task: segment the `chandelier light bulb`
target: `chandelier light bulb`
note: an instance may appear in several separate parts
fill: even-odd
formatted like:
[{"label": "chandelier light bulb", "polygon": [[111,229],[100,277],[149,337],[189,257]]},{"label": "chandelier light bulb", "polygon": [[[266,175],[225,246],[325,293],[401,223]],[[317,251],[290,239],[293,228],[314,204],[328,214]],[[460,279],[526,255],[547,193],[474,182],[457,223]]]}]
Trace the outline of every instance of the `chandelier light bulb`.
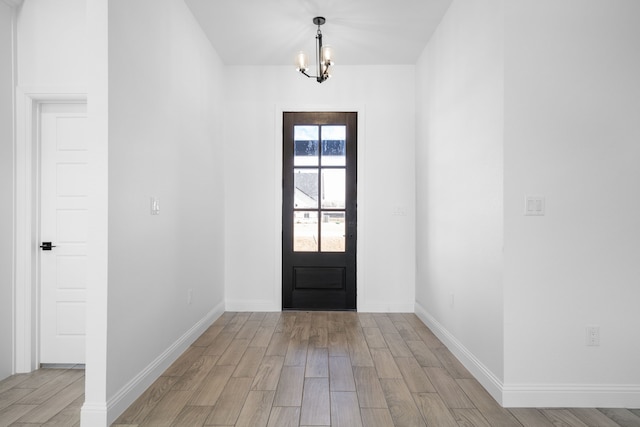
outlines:
[{"label": "chandelier light bulb", "polygon": [[307,55],[303,52],[302,51],[297,54],[295,63],[297,71],[303,72],[308,70],[308,59]]},{"label": "chandelier light bulb", "polygon": [[324,65],[329,66],[334,64],[334,52],[331,46],[327,45],[322,47],[322,60],[324,64]]}]

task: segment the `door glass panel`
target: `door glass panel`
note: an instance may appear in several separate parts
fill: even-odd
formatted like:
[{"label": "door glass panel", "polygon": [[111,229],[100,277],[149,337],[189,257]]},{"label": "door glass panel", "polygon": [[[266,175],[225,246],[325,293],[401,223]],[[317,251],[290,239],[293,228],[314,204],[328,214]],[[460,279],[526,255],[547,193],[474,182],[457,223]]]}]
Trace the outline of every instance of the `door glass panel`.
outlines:
[{"label": "door glass panel", "polygon": [[321,235],[321,252],[345,252],[345,212],[322,212]]},{"label": "door glass panel", "polygon": [[308,126],[296,125],[294,128],[294,166],[317,166],[319,159],[319,126]]},{"label": "door glass panel", "polygon": [[294,218],[293,243],[293,248],[294,252],[318,252],[318,215],[317,211],[293,211]]},{"label": "door glass panel", "polygon": [[346,162],[346,126],[338,126],[333,125],[329,126],[322,126],[322,166],[345,166]]},{"label": "door glass panel", "polygon": [[318,206],[318,170],[314,168],[312,169],[294,169],[294,184],[295,188],[294,197],[294,208],[298,209],[317,208]]},{"label": "door glass panel", "polygon": [[339,169],[322,169],[322,192],[321,192],[322,208],[326,208],[345,209],[345,190],[346,184],[344,167]]}]

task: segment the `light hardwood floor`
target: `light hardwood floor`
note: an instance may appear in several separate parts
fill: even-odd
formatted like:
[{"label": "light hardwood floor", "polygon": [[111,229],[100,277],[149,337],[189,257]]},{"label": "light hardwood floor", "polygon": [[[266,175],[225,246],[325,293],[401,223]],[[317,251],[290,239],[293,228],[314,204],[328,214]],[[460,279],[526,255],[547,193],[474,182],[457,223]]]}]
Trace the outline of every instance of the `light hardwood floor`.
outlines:
[{"label": "light hardwood floor", "polygon": [[[375,314],[344,312],[284,312],[280,313],[225,313],[135,402],[114,422],[113,427],[208,426],[324,426],[497,427],[501,426],[534,427],[640,427],[640,411],[623,409],[502,409],[424,324],[414,314]],[[0,426],[78,426],[84,378],[80,370],[41,370],[31,374],[17,375],[0,382]]]}]

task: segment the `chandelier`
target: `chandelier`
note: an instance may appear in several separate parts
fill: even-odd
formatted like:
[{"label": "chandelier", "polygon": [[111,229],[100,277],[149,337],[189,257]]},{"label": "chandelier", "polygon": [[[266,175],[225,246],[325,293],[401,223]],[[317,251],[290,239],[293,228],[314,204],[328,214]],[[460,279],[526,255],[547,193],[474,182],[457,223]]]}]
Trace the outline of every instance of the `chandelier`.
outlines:
[{"label": "chandelier", "polygon": [[307,72],[308,68],[308,58],[305,52],[299,52],[296,57],[296,67],[299,72],[310,78],[315,78],[318,83],[322,83],[330,77],[329,71],[331,66],[333,66],[333,49],[329,46],[323,46],[322,41],[322,35],[320,27],[327,21],[324,17],[313,17],[313,23],[318,26],[316,38],[316,76],[309,75]]}]

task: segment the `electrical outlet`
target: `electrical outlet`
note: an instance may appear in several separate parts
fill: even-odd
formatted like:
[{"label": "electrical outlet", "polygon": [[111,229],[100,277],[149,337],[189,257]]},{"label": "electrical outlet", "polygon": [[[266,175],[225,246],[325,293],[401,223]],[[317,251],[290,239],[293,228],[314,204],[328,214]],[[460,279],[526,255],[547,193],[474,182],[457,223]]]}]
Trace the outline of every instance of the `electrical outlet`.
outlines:
[{"label": "electrical outlet", "polygon": [[586,345],[589,346],[599,346],[600,344],[600,331],[599,326],[592,325],[586,327]]}]

